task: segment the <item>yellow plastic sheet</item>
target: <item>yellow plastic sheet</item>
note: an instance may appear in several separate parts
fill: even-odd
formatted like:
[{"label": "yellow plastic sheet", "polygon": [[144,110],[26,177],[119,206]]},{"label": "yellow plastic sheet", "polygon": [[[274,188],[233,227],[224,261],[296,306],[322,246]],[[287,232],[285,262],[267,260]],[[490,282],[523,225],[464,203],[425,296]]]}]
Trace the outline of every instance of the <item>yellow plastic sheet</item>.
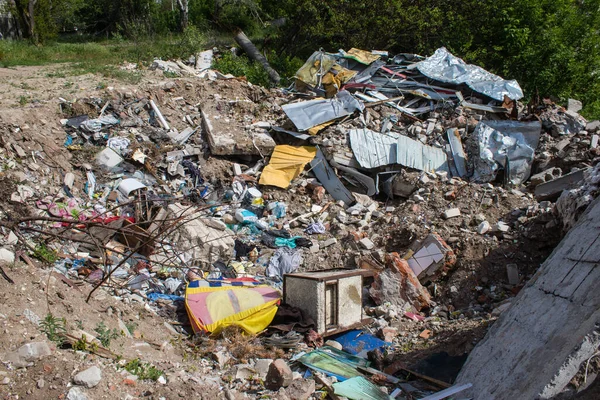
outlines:
[{"label": "yellow plastic sheet", "polygon": [[269,164],[264,168],[259,181],[260,185],[269,185],[283,188],[287,188],[292,180],[299,176],[304,169],[306,164],[313,160],[316,154],[316,147],[310,146],[300,146],[278,145],[273,152]]}]

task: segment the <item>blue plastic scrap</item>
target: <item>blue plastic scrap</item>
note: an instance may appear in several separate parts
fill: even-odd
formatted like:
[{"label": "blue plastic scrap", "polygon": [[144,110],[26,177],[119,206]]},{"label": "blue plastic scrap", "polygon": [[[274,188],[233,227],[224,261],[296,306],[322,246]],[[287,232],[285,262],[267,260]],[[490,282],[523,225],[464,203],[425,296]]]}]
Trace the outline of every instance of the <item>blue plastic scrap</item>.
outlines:
[{"label": "blue plastic scrap", "polygon": [[392,345],[372,335],[361,330],[352,330],[331,338],[342,345],[343,350],[351,354],[358,355],[366,357],[366,353],[369,351],[386,347]]}]

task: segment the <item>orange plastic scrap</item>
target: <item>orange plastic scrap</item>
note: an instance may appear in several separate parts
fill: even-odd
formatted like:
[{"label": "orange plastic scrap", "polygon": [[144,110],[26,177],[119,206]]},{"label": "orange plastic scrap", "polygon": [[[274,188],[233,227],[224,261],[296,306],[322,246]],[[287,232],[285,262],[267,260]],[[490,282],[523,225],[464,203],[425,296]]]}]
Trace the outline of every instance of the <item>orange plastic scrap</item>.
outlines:
[{"label": "orange plastic scrap", "polygon": [[263,170],[258,184],[276,186],[282,188],[287,188],[292,180],[298,177],[308,163],[314,159],[317,151],[316,147],[310,146],[301,146],[277,145],[273,152],[269,164]]}]

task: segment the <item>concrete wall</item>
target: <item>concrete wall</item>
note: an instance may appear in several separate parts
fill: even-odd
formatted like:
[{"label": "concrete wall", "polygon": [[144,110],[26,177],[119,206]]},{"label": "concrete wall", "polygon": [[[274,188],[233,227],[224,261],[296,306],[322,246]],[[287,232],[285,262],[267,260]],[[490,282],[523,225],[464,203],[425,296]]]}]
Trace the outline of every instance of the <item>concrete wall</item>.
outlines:
[{"label": "concrete wall", "polygon": [[596,331],[600,325],[600,199],[597,198],[588,208],[577,224],[567,235],[513,302],[511,306],[490,329],[486,336],[473,350],[457,379],[457,384],[472,383],[473,387],[468,394],[477,399],[527,399],[550,398],[560,392],[576,372],[582,360],[598,348],[588,344],[597,336]]}]

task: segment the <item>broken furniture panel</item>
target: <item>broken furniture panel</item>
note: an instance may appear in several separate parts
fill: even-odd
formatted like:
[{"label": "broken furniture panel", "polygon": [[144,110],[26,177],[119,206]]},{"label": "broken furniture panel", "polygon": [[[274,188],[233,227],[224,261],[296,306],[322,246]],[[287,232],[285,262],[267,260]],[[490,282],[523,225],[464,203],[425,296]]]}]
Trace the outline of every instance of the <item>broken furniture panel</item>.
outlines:
[{"label": "broken furniture panel", "polygon": [[455,263],[456,259],[453,251],[439,235],[434,233],[429,235],[423,241],[417,241],[411,246],[412,256],[407,260],[410,267],[422,283],[429,281],[444,267],[449,267]]}]

